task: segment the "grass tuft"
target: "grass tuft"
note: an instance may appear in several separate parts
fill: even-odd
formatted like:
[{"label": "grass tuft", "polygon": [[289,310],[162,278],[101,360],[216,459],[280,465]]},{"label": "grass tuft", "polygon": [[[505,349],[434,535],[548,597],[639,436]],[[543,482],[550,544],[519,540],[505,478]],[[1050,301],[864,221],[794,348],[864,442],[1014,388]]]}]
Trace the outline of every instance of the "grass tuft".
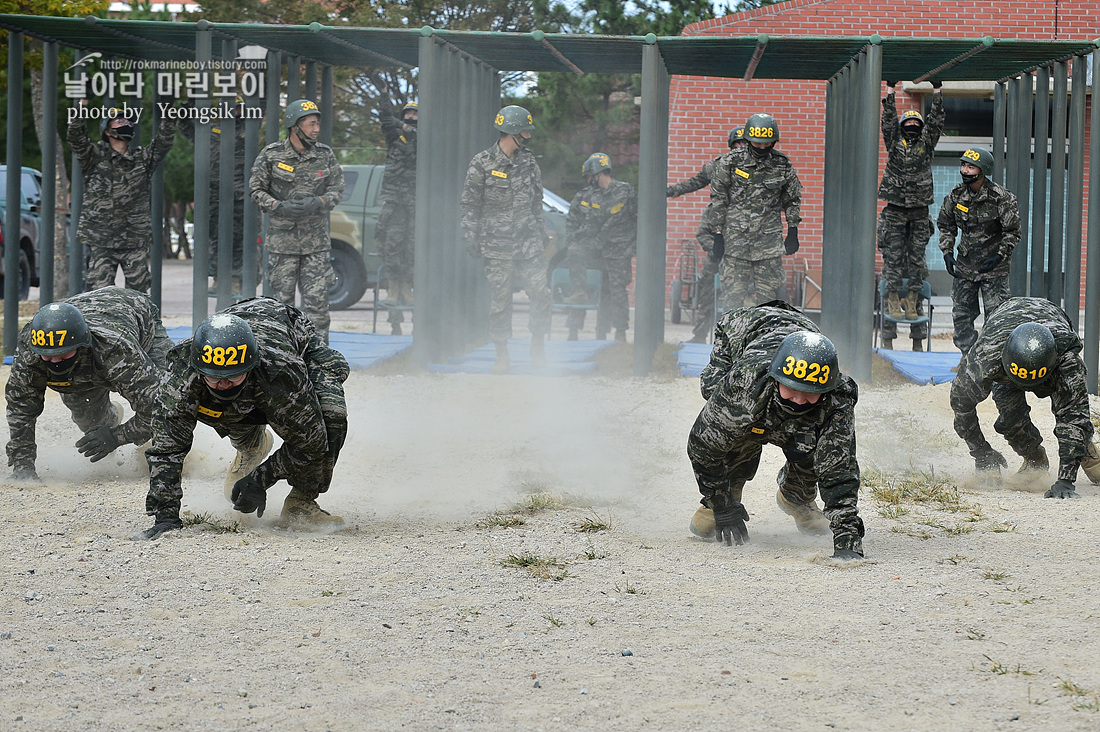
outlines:
[{"label": "grass tuft", "polygon": [[514,514],[502,513],[495,513],[476,522],[475,527],[479,529],[506,528],[515,528],[526,524],[526,519],[520,516]]},{"label": "grass tuft", "polygon": [[573,528],[578,532],[585,533],[593,533],[605,531],[610,531],[612,527],[610,512],[606,520],[594,512],[592,516],[586,517],[579,522],[573,524]]},{"label": "grass tuft", "polygon": [[549,579],[555,581],[560,581],[570,576],[565,564],[554,557],[543,557],[530,552],[525,552],[521,554],[509,554],[502,562],[502,566],[520,568],[539,579]]},{"label": "grass tuft", "polygon": [[217,518],[209,513],[202,513],[185,516],[181,519],[184,526],[200,526],[205,527],[217,533],[240,533],[241,530],[239,521],[230,521]]}]

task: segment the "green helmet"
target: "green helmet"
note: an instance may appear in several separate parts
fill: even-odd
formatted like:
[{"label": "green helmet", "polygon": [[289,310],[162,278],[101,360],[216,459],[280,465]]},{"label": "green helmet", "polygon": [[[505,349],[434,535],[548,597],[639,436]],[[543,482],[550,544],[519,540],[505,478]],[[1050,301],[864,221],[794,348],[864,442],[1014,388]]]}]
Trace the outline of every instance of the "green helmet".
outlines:
[{"label": "green helmet", "polygon": [[744,127],[744,138],[751,142],[768,143],[776,143],[779,139],[779,131],[777,123],[772,115],[765,113],[756,113],[749,118]]},{"label": "green helmet", "polygon": [[582,175],[586,177],[594,176],[603,171],[610,171],[612,168],[609,156],[605,153],[597,152],[589,156],[584,163],[582,167]]},{"label": "green helmet", "polygon": [[300,99],[287,105],[284,111],[284,122],[283,127],[288,129],[295,126],[302,119],[310,115],[317,115],[320,117],[321,112],[316,103],[307,99]]},{"label": "green helmet", "polygon": [[494,128],[506,134],[519,134],[524,131],[531,131],[535,129],[532,116],[528,110],[522,107],[514,105],[510,105],[501,109],[497,114],[494,121]]},{"label": "green helmet", "polygon": [[993,174],[994,159],[991,152],[983,148],[968,148],[960,157],[961,162],[969,163],[979,168],[984,176],[989,177]]},{"label": "green helmet", "polygon": [[65,302],[54,302],[37,311],[31,322],[31,350],[41,356],[55,356],[70,352],[78,348],[91,346],[91,335],[82,313],[74,306]]},{"label": "green helmet", "polygon": [[778,382],[794,390],[811,393],[825,393],[837,388],[840,376],[837,352],[831,341],[822,334],[806,331],[802,331],[786,335],[771,364],[769,375]]},{"label": "green helmet", "polygon": [[409,111],[414,111],[418,112],[418,103],[415,101],[409,101],[402,109],[402,117],[404,117],[405,113]]},{"label": "green helmet", "polygon": [[[100,125],[100,130],[101,138],[105,140],[109,138],[107,131],[109,125],[113,120],[126,117],[123,108],[111,107],[104,116]],[[132,127],[130,132],[121,134],[115,132],[112,136],[124,140],[130,140],[134,137]]]},{"label": "green helmet", "polygon": [[904,126],[906,122],[914,120],[918,122],[923,128],[924,122],[923,117],[919,111],[913,110],[906,110],[901,116],[899,123],[900,125]]},{"label": "green helmet", "polygon": [[1030,389],[1047,379],[1058,360],[1058,355],[1054,338],[1047,327],[1037,323],[1025,323],[1015,328],[1008,339],[1002,352],[1002,364],[1007,378],[1015,385],[1023,389]]},{"label": "green helmet", "polygon": [[745,127],[742,126],[731,130],[728,136],[728,145],[731,150],[735,144],[744,141]]},{"label": "green helmet", "polygon": [[258,362],[259,358],[257,342],[249,325],[240,316],[224,313],[219,313],[209,317],[201,323],[194,336],[191,348],[191,359],[193,367],[202,375],[218,379],[236,377],[251,370]]}]

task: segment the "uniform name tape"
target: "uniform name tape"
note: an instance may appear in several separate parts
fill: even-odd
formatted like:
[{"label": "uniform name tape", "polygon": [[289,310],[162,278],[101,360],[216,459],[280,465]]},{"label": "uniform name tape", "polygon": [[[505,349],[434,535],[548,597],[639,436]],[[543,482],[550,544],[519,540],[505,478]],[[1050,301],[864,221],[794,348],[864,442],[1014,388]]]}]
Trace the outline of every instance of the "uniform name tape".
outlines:
[{"label": "uniform name tape", "polygon": [[735,168],[735,174],[747,180],[750,176],[749,173],[739,168]]},{"label": "uniform name tape", "polygon": [[203,406],[199,406],[198,411],[200,413],[213,418],[219,418],[224,412],[212,410]]},{"label": "uniform name tape", "polygon": [[290,172],[294,172],[294,167],[282,162],[277,163],[277,168]]}]

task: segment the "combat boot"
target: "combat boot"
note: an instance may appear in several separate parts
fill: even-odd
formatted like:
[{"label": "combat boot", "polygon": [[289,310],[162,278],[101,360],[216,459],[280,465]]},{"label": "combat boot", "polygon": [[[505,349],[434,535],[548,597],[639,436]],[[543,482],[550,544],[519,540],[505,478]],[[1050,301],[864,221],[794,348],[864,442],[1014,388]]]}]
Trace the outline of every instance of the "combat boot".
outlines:
[{"label": "combat boot", "polygon": [[915,320],[920,317],[918,303],[918,294],[914,291],[910,290],[907,294],[905,300],[901,302],[904,312],[904,317],[908,320]]},{"label": "combat boot", "polygon": [[510,368],[510,358],[506,341],[494,342],[496,353],[496,359],[491,369],[491,373],[496,374],[507,374]]},{"label": "combat boot", "polygon": [[400,303],[400,282],[393,280],[387,281],[387,295],[383,302],[384,305],[391,307],[397,307]]},{"label": "combat boot", "polygon": [[596,340],[607,340],[607,330],[601,330],[597,329],[595,337]]},{"label": "combat boot", "polygon": [[412,287],[411,283],[406,280],[401,282],[399,289],[399,301],[404,305],[410,306],[414,304]]},{"label": "combat boot", "polygon": [[893,339],[887,338],[883,338],[882,343],[882,350],[893,350]]},{"label": "combat boot", "polygon": [[923,339],[914,337],[912,340],[912,351],[918,352],[923,351],[922,343]]},{"label": "combat boot", "polygon": [[227,499],[231,500],[232,489],[237,481],[248,475],[265,460],[273,446],[273,437],[269,429],[264,428],[263,436],[255,447],[245,450],[238,450],[230,466],[225,479],[224,492]]},{"label": "combat boot", "polygon": [[689,530],[696,536],[706,539],[713,539],[715,534],[715,522],[713,510],[700,505],[693,516],[689,525]]},{"label": "combat boot", "polygon": [[577,341],[579,338],[579,332],[577,328],[569,328],[567,339],[569,341]]},{"label": "combat boot", "polygon": [[887,313],[891,318],[898,319],[905,319],[905,314],[902,309],[898,291],[891,290],[888,294],[887,301]]},{"label": "combat boot", "polygon": [[625,343],[627,339],[626,337],[626,333],[624,329],[616,329],[614,339],[617,342],[621,342]]},{"label": "combat boot", "polygon": [[573,293],[564,299],[564,304],[581,305],[588,304],[589,300],[586,292],[582,290]]},{"label": "combat boot", "polygon": [[776,501],[779,508],[788,515],[793,517],[800,532],[806,534],[820,534],[829,532],[831,524],[813,499],[808,504],[797,504],[789,501],[782,493],[781,488],[776,495]]},{"label": "combat boot", "polygon": [[540,335],[533,335],[532,339],[530,356],[532,368],[544,368],[547,362],[545,352],[544,336]]},{"label": "combat boot", "polygon": [[400,323],[393,323],[391,326],[391,336],[399,336],[403,335],[402,327]]},{"label": "combat boot", "polygon": [[342,525],[345,521],[339,516],[331,514],[320,507],[316,501],[316,494],[311,494],[294,487],[290,492],[284,502],[280,517],[276,524],[283,527],[324,528],[332,528]]},{"label": "combat boot", "polygon": [[1023,462],[1017,473],[1033,471],[1045,472],[1049,471],[1049,462],[1047,454],[1044,448],[1040,445],[1036,450],[1027,455],[1023,456]]}]

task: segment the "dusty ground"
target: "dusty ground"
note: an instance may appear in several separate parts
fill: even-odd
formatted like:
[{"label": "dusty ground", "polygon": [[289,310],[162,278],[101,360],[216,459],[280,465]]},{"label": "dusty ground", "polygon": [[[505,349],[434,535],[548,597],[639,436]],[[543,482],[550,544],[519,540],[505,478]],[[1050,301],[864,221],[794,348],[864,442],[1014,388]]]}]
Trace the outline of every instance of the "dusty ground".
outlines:
[{"label": "dusty ground", "polygon": [[[94,466],[72,447],[79,434],[57,397],[49,399],[39,430],[41,485],[0,484],[0,730],[266,729],[271,730],[511,729],[948,730],[1095,730],[1100,728],[1100,582],[1096,570],[1100,490],[1079,480],[1080,501],[1043,500],[1052,479],[976,481],[968,454],[952,432],[947,386],[864,386],[859,407],[859,458],[869,484],[861,493],[868,561],[837,567],[828,537],[801,537],[773,500],[781,453],[769,447],[757,478],[746,489],[752,543],[738,549],[692,539],[685,528],[698,498],[684,449],[688,429],[702,404],[695,380],[355,374],[346,385],[353,415],[349,441],[323,505],[347,518],[349,528],[330,535],[287,532],[271,525],[287,487],[274,487],[265,519],[242,526],[222,495],[222,475],[233,453],[209,428],[200,427],[185,483],[185,508],[197,523],[149,544],[129,540],[152,521],[143,515],[145,476],[133,446]],[[1045,401],[1034,411],[1053,454],[1052,421]],[[890,494],[939,487],[932,502]]]}]

